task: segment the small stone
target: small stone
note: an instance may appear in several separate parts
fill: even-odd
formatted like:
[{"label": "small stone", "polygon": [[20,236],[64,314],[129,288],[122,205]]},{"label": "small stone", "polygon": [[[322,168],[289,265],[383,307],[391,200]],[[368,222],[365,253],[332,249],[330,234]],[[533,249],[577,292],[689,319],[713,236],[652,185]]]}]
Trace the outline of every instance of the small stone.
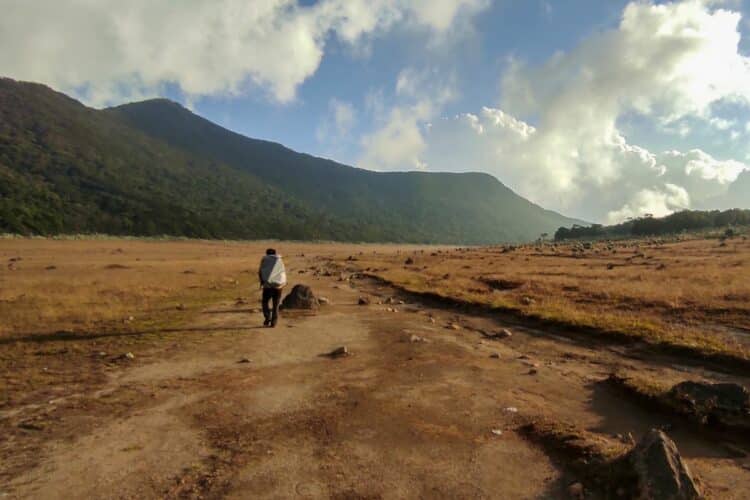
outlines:
[{"label": "small stone", "polygon": [[328,298],[324,297],[320,297],[319,296],[318,301],[321,305],[330,305],[330,301]]},{"label": "small stone", "polygon": [[359,297],[358,301],[358,305],[364,306],[370,304],[370,300],[368,298],[364,297]]},{"label": "small stone", "polygon": [[499,340],[508,338],[512,337],[512,333],[510,330],[506,329],[502,329],[501,331],[493,333],[483,333],[486,338],[494,340]]},{"label": "small stone", "polygon": [[251,363],[251,360],[248,358],[243,358],[239,360],[238,363],[242,364]]},{"label": "small stone", "polygon": [[415,335],[411,335],[410,340],[411,343],[424,343],[428,341],[423,337],[422,337]]},{"label": "small stone", "polygon": [[178,304],[176,307],[176,309],[180,311],[184,311],[186,308],[184,304]]},{"label": "small stone", "polygon": [[135,359],[135,355],[131,352],[129,352],[122,354],[120,357],[120,359],[127,360],[131,360]]},{"label": "small stone", "polygon": [[503,433],[503,431],[499,429],[493,429],[492,428],[491,433],[497,436],[501,436]]},{"label": "small stone", "polygon": [[500,359],[500,355],[497,353],[491,353],[489,357],[493,359]]},{"label": "small stone", "polygon": [[332,358],[336,358],[343,357],[351,355],[350,354],[346,346],[342,346],[333,350],[328,353],[328,356]]},{"label": "small stone", "polygon": [[459,324],[455,323],[450,323],[448,326],[448,328],[455,330],[460,330],[461,328],[461,326]]},{"label": "small stone", "polygon": [[538,372],[539,371],[535,368],[531,368],[528,373],[530,375],[536,375]]},{"label": "small stone", "polygon": [[518,413],[518,408],[514,407],[507,407],[503,409],[505,410],[503,411],[510,413]]}]

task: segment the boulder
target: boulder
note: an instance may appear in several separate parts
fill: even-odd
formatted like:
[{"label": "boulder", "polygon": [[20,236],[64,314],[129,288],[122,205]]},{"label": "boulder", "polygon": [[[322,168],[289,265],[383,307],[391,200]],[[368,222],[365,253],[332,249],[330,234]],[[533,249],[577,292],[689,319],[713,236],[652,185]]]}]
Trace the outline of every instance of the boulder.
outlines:
[{"label": "boulder", "polygon": [[652,428],[629,453],[627,457],[637,479],[637,493],[633,498],[647,499],[682,500],[702,498],[701,494],[687,466],[683,461],[674,442],[662,431]]},{"label": "boulder", "polygon": [[679,411],[697,420],[703,424],[730,427],[750,427],[750,394],[743,386],[732,383],[720,383],[714,384],[690,381],[685,381],[674,386],[666,395],[672,405],[676,406]]},{"label": "boulder", "polygon": [[299,284],[294,286],[290,293],[283,299],[280,307],[283,309],[317,309],[320,305],[319,301],[315,296],[312,290],[309,286]]}]

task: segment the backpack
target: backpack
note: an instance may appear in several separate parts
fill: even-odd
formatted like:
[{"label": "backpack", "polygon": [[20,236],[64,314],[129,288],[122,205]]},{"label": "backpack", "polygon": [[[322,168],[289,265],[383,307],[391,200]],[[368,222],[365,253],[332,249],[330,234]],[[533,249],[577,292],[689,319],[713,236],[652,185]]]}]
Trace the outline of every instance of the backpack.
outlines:
[{"label": "backpack", "polygon": [[261,278],[265,286],[273,288],[281,288],[285,286],[287,282],[287,278],[284,264],[280,256],[276,255],[268,255],[263,258],[261,265]]}]

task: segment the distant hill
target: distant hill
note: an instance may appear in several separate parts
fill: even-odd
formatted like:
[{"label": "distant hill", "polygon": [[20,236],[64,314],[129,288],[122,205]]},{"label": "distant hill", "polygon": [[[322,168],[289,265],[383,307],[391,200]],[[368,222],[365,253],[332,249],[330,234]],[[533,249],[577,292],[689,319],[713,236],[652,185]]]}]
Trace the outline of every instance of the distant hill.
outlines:
[{"label": "distant hill", "polygon": [[687,231],[700,231],[741,226],[750,226],[750,210],[736,209],[729,209],[724,211],[716,210],[707,211],[691,210],[679,211],[664,217],[643,217],[627,221],[620,224],[606,226],[598,224],[588,225],[575,225],[571,227],[561,227],[555,233],[555,240],[618,238],[634,236],[655,236],[675,234]]},{"label": "distant hill", "polygon": [[0,78],[0,232],[47,234],[78,232],[143,235],[164,234],[214,238],[264,238],[471,244],[529,240],[576,221],[530,203],[489,175],[474,173],[381,173],[358,169],[293,151],[275,143],[247,138],[211,123],[171,101],[157,99],[104,110],[91,109],[66,96],[41,85]]}]

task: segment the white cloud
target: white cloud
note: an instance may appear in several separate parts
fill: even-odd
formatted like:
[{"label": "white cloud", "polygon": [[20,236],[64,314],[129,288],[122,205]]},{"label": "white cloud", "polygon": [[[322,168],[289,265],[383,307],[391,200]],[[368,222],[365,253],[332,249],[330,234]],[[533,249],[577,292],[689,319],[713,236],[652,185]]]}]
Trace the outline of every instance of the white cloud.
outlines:
[{"label": "white cloud", "polygon": [[485,0],[448,0],[411,2],[406,0],[322,0],[312,6],[299,6],[296,0],[129,0],[125,2],[118,0],[40,0],[36,1],[3,2],[0,21],[0,74],[19,79],[44,82],[64,91],[76,93],[92,104],[99,105],[155,94],[166,85],[178,85],[189,97],[219,94],[239,94],[252,85],[265,89],[276,101],[287,102],[295,97],[297,87],[316,71],[324,54],[326,39],[331,33],[347,43],[356,44],[364,37],[376,35],[400,23],[436,33],[447,31],[458,20],[471,16],[488,5]]},{"label": "white cloud", "polygon": [[455,98],[455,83],[453,78],[442,78],[433,70],[417,70],[413,68],[406,68],[397,76],[395,91],[398,101],[388,112],[382,101],[382,93],[374,94],[380,98],[368,97],[366,106],[374,111],[375,120],[380,126],[373,132],[363,137],[361,142],[363,151],[358,164],[366,168],[377,170],[412,169],[423,170],[426,166],[422,158],[426,147],[424,133],[429,127],[429,121],[435,117],[446,103]]},{"label": "white cloud", "polygon": [[617,223],[627,219],[650,215],[656,217],[662,217],[678,210],[690,207],[690,199],[688,193],[684,188],[671,184],[666,184],[663,190],[649,189],[643,189],[634,194],[630,201],[620,209],[609,213],[608,218],[608,223]]},{"label": "white cloud", "polygon": [[[740,14],[717,8],[714,2],[689,0],[656,5],[646,2],[631,2],[626,8],[618,28],[593,36],[568,53],[557,53],[541,66],[531,67],[513,60],[503,80],[503,109],[484,108],[479,115],[467,114],[435,121],[424,139],[421,157],[429,170],[477,170],[490,172],[523,195],[542,205],[590,220],[608,221],[644,213],[663,214],[676,209],[697,206],[723,194],[747,165],[738,161],[717,159],[701,150],[653,152],[628,142],[618,127],[618,120],[629,113],[687,134],[686,120],[700,120],[720,131],[729,129],[737,124],[711,115],[715,104],[747,105],[750,100],[750,61],[738,52]],[[534,128],[519,117],[534,121]]]},{"label": "white cloud", "polygon": [[354,107],[351,103],[333,98],[329,102],[329,107],[328,114],[323,120],[318,128],[316,133],[317,137],[320,142],[337,141],[344,139],[350,136],[351,130],[356,121],[356,111]]}]

